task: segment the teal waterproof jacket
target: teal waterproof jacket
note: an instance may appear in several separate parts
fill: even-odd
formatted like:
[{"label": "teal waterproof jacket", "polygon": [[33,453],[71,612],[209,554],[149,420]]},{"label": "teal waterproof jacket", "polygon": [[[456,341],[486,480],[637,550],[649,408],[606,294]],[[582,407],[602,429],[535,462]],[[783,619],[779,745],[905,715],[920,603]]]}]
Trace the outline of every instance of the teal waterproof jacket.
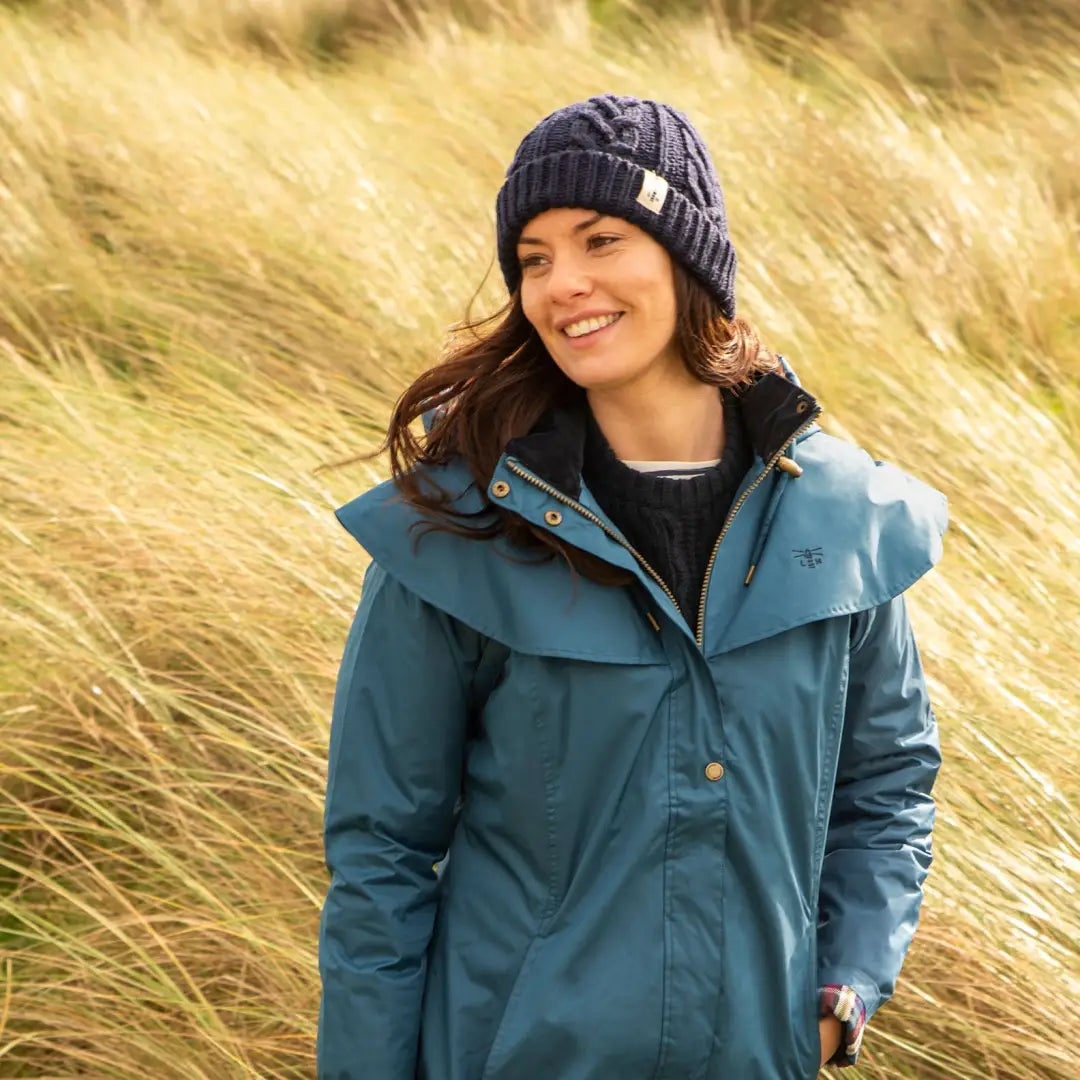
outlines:
[{"label": "teal waterproof jacket", "polygon": [[580,480],[580,431],[559,412],[509,444],[483,492],[459,463],[424,470],[480,522],[497,505],[634,574],[631,587],[603,586],[496,541],[429,532],[414,546],[408,528],[418,517],[386,482],[337,510],[338,519],[372,556],[342,661],[333,709],[325,816],[325,856],[332,875],[321,922],[318,1077],[329,1080],[809,1080],[819,1072],[817,988],[831,983],[855,987],[870,1016],[891,996],[917,922],[930,855],[939,739],[902,593],[940,558],[947,517],[944,495],[817,426],[818,405],[784,362],[784,373],[761,376],[741,399],[756,458],[732,506],[705,580],[702,616],[689,626],[665,584],[637,556]]}]

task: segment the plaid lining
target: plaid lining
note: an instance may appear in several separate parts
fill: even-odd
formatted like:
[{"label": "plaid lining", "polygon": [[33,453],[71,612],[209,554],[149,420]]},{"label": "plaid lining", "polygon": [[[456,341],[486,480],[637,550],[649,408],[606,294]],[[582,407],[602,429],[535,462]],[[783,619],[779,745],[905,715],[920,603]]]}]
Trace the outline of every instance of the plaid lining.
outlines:
[{"label": "plaid lining", "polygon": [[854,989],[845,985],[830,984],[819,989],[819,1017],[834,1015],[844,1024],[844,1036],[837,1051],[825,1064],[845,1067],[857,1064],[866,1020],[865,1004]]}]

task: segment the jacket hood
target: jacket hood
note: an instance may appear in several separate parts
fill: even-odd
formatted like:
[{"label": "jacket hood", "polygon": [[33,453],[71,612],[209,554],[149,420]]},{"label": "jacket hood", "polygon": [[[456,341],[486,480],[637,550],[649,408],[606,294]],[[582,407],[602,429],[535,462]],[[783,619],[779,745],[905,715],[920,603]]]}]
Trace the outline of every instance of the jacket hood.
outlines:
[{"label": "jacket hood", "polygon": [[[509,441],[484,491],[477,488],[464,462],[424,467],[425,478],[451,494],[455,509],[485,523],[495,505],[638,577],[655,617],[668,617],[708,654],[720,653],[817,619],[867,610],[900,594],[940,560],[948,514],[944,495],[889,463],[874,459],[858,446],[823,432],[814,420],[820,408],[785,365],[784,375],[763,375],[740,398],[756,459],[740,486],[717,554],[699,627],[689,627],[663,587],[651,577],[580,479],[584,428],[572,410],[553,410],[526,435]],[[335,511],[340,522],[385,569],[422,598],[512,648],[549,655],[636,663],[644,654],[638,628],[613,626],[603,640],[572,614],[581,603],[602,611],[617,591],[570,574],[561,560],[543,562],[500,539],[482,542],[440,531],[413,532],[426,523],[420,513],[401,499],[393,481],[387,481]]]}]

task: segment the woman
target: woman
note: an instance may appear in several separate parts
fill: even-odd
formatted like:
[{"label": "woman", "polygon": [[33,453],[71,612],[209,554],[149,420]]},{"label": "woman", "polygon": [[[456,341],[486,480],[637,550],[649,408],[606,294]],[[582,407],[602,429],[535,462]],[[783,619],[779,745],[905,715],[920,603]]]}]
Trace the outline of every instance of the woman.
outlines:
[{"label": "woman", "polygon": [[[557,110],[522,141],[497,198],[498,257],[512,299],[488,334],[474,335],[404,392],[386,437],[395,477],[337,511],[342,523],[373,556],[338,676],[331,735],[324,841],[332,879],[321,922],[320,1080],[804,1080],[823,1064],[855,1064],[865,1021],[889,998],[916,927],[930,852],[939,741],[902,593],[939,560],[947,510],[942,494],[817,427],[820,405],[735,313],[735,263],[720,189],[707,149],[684,114],[660,103],[607,94]],[[408,425],[423,415],[427,436],[417,441]]]}]

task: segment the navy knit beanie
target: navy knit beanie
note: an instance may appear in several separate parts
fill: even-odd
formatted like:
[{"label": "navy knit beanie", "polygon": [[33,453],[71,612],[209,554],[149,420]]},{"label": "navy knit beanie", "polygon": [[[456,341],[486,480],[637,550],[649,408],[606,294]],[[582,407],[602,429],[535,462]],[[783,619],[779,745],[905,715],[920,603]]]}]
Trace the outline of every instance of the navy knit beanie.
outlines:
[{"label": "navy knit beanie", "polygon": [[512,293],[520,284],[521,274],[515,249],[523,226],[540,212],[557,207],[580,207],[618,216],[646,230],[702,282],[717,299],[726,318],[734,318],[736,255],[729,239],[723,195],[708,150],[687,117],[676,108],[651,100],[606,94],[563,107],[543,119],[522,139],[496,200],[498,258],[508,290]]}]

